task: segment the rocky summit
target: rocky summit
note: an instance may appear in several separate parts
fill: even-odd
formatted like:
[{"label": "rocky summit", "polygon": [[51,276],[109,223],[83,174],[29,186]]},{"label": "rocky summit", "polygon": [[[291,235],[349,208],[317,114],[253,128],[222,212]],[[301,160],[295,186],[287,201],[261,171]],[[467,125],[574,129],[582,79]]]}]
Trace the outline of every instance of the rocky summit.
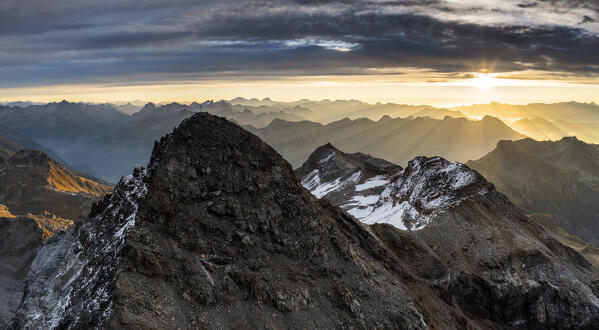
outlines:
[{"label": "rocky summit", "polygon": [[329,143],[317,149],[296,172],[303,186],[308,189],[318,198],[325,198],[334,204],[342,207],[349,213],[367,224],[380,223],[389,223],[401,229],[420,229],[427,225],[433,214],[474,195],[483,195],[495,189],[478,173],[457,162],[451,162],[439,157],[418,157],[409,162],[405,169],[390,162],[360,153],[348,154],[337,149]]},{"label": "rocky summit", "polygon": [[320,202],[300,185],[289,164],[261,140],[227,120],[200,113],[185,121],[173,132],[156,144],[147,169],[139,170],[119,183],[112,194],[94,207],[87,220],[62,238],[56,237],[42,249],[33,263],[26,295],[14,321],[13,328],[260,328],[363,328],[367,327],[421,329],[426,327],[426,320],[402,285],[392,260],[379,240],[362,225],[342,211],[325,202]]},{"label": "rocky summit", "polygon": [[[418,157],[408,163],[405,169],[397,168],[390,172],[391,163],[378,170],[372,167],[365,171],[365,165],[372,157],[359,154],[347,154],[328,144],[317,149],[303,166],[296,171],[303,185],[319,197],[342,207],[362,221],[371,225],[371,229],[412,275],[420,280],[448,305],[460,311],[460,328],[593,328],[597,318],[598,271],[577,252],[559,243],[554,239],[556,235],[529,221],[526,215],[477,172],[460,163],[451,162],[438,157]],[[434,300],[428,294],[412,291],[423,306]],[[427,326],[434,328],[433,321]],[[350,167],[348,159],[353,160]]]},{"label": "rocky summit", "polygon": [[[148,166],[121,180],[112,193],[94,206],[87,219],[48,240],[32,263],[26,293],[11,325],[12,329],[153,328],[185,329],[274,328],[432,329],[545,328],[591,329],[599,322],[598,273],[581,255],[555,241],[474,171],[439,159],[421,159],[401,172],[390,195],[411,203],[430,219],[416,230],[407,230],[387,224],[365,225],[324,198],[320,200],[304,189],[288,163],[260,139],[227,120],[201,112],[183,121],[179,127],[156,143]],[[419,205],[418,198],[428,202],[443,199],[445,203]]]}]

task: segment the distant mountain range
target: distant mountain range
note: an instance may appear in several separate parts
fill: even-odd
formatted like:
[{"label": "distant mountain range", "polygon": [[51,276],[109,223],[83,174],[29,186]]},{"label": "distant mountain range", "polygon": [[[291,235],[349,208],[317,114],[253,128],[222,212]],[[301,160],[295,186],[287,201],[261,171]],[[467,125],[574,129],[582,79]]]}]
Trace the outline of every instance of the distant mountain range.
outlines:
[{"label": "distant mountain range", "polygon": [[296,114],[297,109],[309,109],[309,113],[304,112],[299,115],[309,120],[319,122],[326,124],[346,117],[350,119],[367,118],[373,120],[378,120],[384,116],[389,116],[394,118],[401,117],[430,117],[436,119],[442,119],[447,116],[457,118],[466,117],[462,112],[424,105],[419,106],[389,103],[383,104],[381,103],[371,104],[356,100],[324,100],[320,101],[304,100],[306,99],[293,102],[277,102],[267,98],[262,100],[254,99],[235,98],[229,101],[232,103],[244,106],[259,107],[274,107],[280,109],[287,109],[281,111],[292,111]]},{"label": "distant mountain range", "polygon": [[239,123],[263,127],[276,118],[284,118],[288,120],[304,120],[296,115],[277,110],[258,108],[253,112],[245,107],[231,104],[225,101],[197,103],[186,105],[174,103],[159,106],[149,103],[139,110],[129,115],[131,111],[123,108],[131,108],[136,106],[128,104],[123,105],[74,103],[64,101],[42,105],[30,105],[25,108],[14,105],[10,107],[0,107],[0,135],[7,137],[28,149],[41,150],[70,167],[83,170],[110,182],[116,182],[133,168],[147,162],[154,141],[174,128],[184,119],[190,117],[194,112],[205,111],[219,115]]},{"label": "distant mountain range", "polygon": [[305,121],[299,122],[290,122],[278,119],[262,129],[258,129],[247,126],[246,128],[271,145],[295,167],[299,167],[317,147],[329,142],[348,152],[366,151],[376,157],[386,159],[396,164],[405,165],[410,160],[418,156],[441,156],[454,161],[465,161],[478,158],[491,151],[500,140],[513,139],[520,139],[525,136],[514,131],[501,121],[492,117],[485,117],[479,121],[447,117],[442,120],[427,118],[391,118],[386,116],[377,121],[366,119],[349,120],[345,119],[325,125],[318,123]]},{"label": "distant mountain range", "polygon": [[495,150],[478,160],[466,163],[470,167],[477,170],[513,201],[529,213],[545,213],[552,216],[557,225],[569,232],[599,246],[599,145],[585,143],[573,137],[569,137],[556,141],[545,141],[541,142],[530,139],[515,141],[500,141]]},{"label": "distant mountain range", "polygon": [[599,122],[583,122],[571,121],[576,119],[576,117],[572,117],[570,121],[562,120],[551,121],[543,118],[526,118],[518,120],[509,124],[511,127],[519,132],[536,140],[542,141],[547,140],[559,140],[565,137],[572,136],[576,136],[590,143],[599,143]]},{"label": "distant mountain range", "polygon": [[[277,102],[269,99],[249,99],[237,98],[230,101],[209,101],[189,104],[171,103],[158,106],[150,103],[142,107],[137,104],[98,104],[62,102],[41,105],[24,102],[0,107],[0,134],[31,150],[40,150],[69,167],[87,172],[110,182],[115,182],[134,167],[143,164],[149,156],[154,141],[194,113],[204,111],[224,117],[245,127],[270,143],[295,167],[300,166],[317,146],[331,142],[350,152],[368,151],[374,155],[404,165],[415,156],[441,156],[454,161],[466,161],[479,158],[492,150],[498,141],[520,139],[527,136],[539,139],[558,139],[565,135],[577,135],[587,141],[599,140],[596,105],[575,103],[537,104],[526,106],[515,106],[499,104],[480,105],[450,109],[392,104],[370,104],[354,100]],[[467,120],[466,115],[477,118],[486,111],[504,119],[505,124],[489,116],[480,116],[480,120]]]},{"label": "distant mountain range", "polygon": [[25,136],[61,155],[68,150],[70,146],[86,143],[106,134],[118,131],[127,121],[129,116],[120,112],[108,105],[93,105],[81,103],[71,103],[65,101],[57,103],[51,103],[44,105],[32,105],[25,108],[17,107],[0,107],[0,135],[7,136],[4,132],[8,132],[16,135]]},{"label": "distant mountain range", "polygon": [[517,120],[526,118],[529,119],[542,118],[552,121],[559,121],[590,122],[599,123],[599,105],[594,103],[564,102],[551,104],[539,103],[535,103],[524,105],[515,105],[493,102],[486,104],[478,104],[451,108],[471,117],[482,117],[488,115],[502,119],[508,119]]}]

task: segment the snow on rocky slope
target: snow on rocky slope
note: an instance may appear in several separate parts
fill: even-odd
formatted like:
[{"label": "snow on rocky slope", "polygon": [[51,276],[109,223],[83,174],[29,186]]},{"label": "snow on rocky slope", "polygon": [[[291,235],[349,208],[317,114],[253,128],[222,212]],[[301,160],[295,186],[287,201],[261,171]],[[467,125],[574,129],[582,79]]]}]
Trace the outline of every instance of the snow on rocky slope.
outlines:
[{"label": "snow on rocky slope", "polygon": [[126,236],[135,223],[139,200],[144,197],[147,192],[145,169],[121,179],[113,194],[106,196],[102,202],[94,207],[89,219],[76,225],[80,228],[57,234],[38,253],[31,266],[26,294],[19,311],[14,320],[14,328],[41,329],[70,328],[75,324],[85,324],[94,316],[97,328],[102,328],[112,313],[113,302],[109,297],[110,292],[121,269],[121,252]]},{"label": "snow on rocky slope", "polygon": [[326,198],[345,209],[350,214],[367,224],[380,223],[388,223],[404,230],[416,230],[424,228],[429,222],[433,213],[440,212],[473,195],[483,195],[495,189],[481,175],[462,164],[448,161],[439,157],[418,157],[412,160],[405,169],[391,163],[361,153],[347,154],[328,144],[317,149],[296,173],[301,181],[302,185],[318,198]]}]

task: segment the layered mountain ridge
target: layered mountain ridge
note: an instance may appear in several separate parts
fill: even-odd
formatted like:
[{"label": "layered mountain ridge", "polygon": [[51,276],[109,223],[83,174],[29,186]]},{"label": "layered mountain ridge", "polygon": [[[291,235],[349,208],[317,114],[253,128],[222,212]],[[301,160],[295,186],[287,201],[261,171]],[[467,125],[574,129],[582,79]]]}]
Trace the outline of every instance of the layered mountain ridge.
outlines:
[{"label": "layered mountain ridge", "polygon": [[[460,112],[426,106],[413,106],[390,104],[369,104],[353,100],[345,101],[315,101],[303,100],[293,103],[236,99],[231,101],[208,101],[200,103],[182,104],[174,102],[161,105],[149,103],[142,107],[129,105],[120,110],[118,105],[63,102],[43,104],[24,103],[19,106],[0,107],[0,134],[15,141],[27,149],[41,150],[66,166],[86,172],[114,184],[135,167],[145,164],[151,153],[153,141],[169,132],[183,120],[200,111],[222,116],[248,128],[268,142],[296,167],[301,165],[316,147],[330,141],[349,151],[371,150],[374,155],[387,158],[403,165],[418,155],[439,155],[458,162],[479,158],[491,150],[500,139],[517,139],[525,137],[512,130],[499,121],[481,117],[481,122],[469,122]],[[401,144],[405,149],[391,153],[393,146],[399,145],[397,141],[408,141]],[[352,135],[353,130],[365,137],[363,141]],[[390,117],[403,117],[403,121],[389,121]],[[284,134],[288,132],[297,132],[296,137]],[[306,132],[310,132],[316,137],[314,142]],[[343,131],[344,126],[352,127],[348,132]],[[282,122],[289,123],[287,128],[283,127]],[[326,135],[328,130],[335,133]],[[328,124],[323,126],[318,120]],[[489,133],[488,139],[483,133]]]},{"label": "layered mountain ridge", "polygon": [[529,213],[546,213],[551,215],[559,225],[569,232],[595,244],[599,244],[598,228],[599,222],[599,160],[599,146],[585,143],[574,137],[569,137],[556,141],[536,141],[529,139],[514,141],[501,141],[492,152],[480,159],[467,164],[478,171],[496,185],[498,189]]},{"label": "layered mountain ridge", "polygon": [[441,120],[429,118],[393,118],[386,116],[377,121],[364,118],[353,120],[347,118],[324,125],[313,122],[289,122],[277,119],[272,121],[269,125],[261,129],[244,127],[268,143],[295,167],[300,167],[317,147],[329,142],[350,153],[367,150],[375,157],[386,159],[396,164],[405,165],[412,159],[418,156],[440,156],[455,161],[465,161],[482,157],[493,149],[500,140],[520,139],[525,137],[514,131],[501,121],[492,117],[486,117],[476,121],[460,118],[445,117]]},{"label": "layered mountain ridge", "polygon": [[72,219],[77,219],[82,211],[81,205],[86,201],[100,196],[111,191],[111,187],[96,181],[91,177],[80,176],[78,172],[74,172],[49,157],[44,152],[28,150],[20,150],[0,164],[0,193],[2,197],[2,204],[6,205],[13,214],[24,215],[28,213],[39,214],[47,211],[60,217]]},{"label": "layered mountain ridge", "polygon": [[111,195],[95,205],[87,220],[47,243],[32,263],[27,292],[12,324],[13,328],[223,328],[245,327],[298,328],[391,328],[412,329],[435,328],[567,328],[591,329],[599,322],[598,273],[585,259],[549,236],[480,176],[462,165],[439,158],[418,158],[404,170],[364,155],[322,154],[327,157],[343,156],[350,169],[400,171],[389,196],[407,201],[431,219],[420,230],[405,230],[386,224],[365,225],[324,199],[319,200],[302,187],[288,163],[260,139],[227,120],[199,112],[157,143],[148,166],[121,180]]}]

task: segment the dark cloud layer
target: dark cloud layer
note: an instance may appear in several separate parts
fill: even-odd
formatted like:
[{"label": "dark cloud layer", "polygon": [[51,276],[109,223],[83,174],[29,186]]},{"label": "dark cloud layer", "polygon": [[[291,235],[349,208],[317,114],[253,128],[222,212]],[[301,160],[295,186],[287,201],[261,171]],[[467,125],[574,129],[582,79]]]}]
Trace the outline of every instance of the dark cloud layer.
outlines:
[{"label": "dark cloud layer", "polygon": [[322,75],[366,74],[399,68],[417,68],[455,75],[482,69],[482,62],[492,63],[495,71],[539,70],[566,76],[593,77],[599,74],[599,22],[599,1],[566,0],[500,1],[472,6],[467,0],[462,3],[437,0],[409,1],[306,0],[270,1],[223,0],[219,1],[163,0],[132,1],[128,0],[58,0],[50,2],[42,0],[4,0],[0,5],[0,86],[8,87],[62,83],[122,83],[140,81]]}]

